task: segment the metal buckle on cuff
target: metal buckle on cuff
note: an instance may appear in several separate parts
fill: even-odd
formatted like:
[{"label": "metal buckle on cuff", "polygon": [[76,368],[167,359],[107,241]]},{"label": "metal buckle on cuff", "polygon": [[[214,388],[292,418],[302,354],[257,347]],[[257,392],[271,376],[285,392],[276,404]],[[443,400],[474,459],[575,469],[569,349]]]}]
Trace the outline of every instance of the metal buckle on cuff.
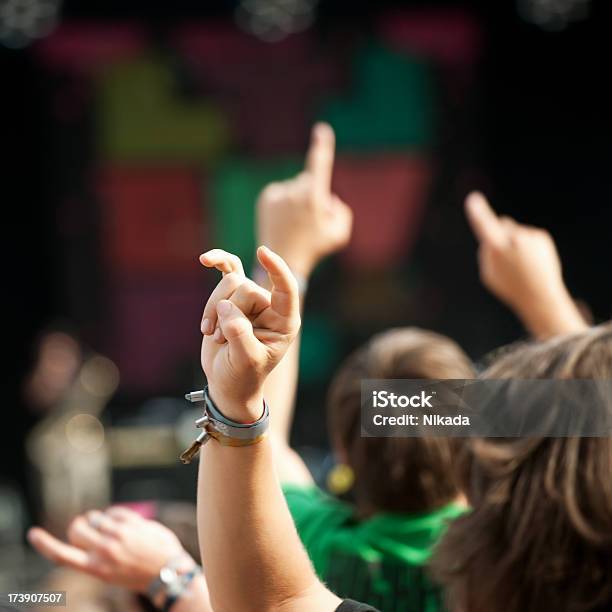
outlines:
[{"label": "metal buckle on cuff", "polygon": [[269,408],[264,399],[263,414],[258,421],[249,425],[234,423],[226,418],[213,403],[206,389],[186,393],[184,398],[192,403],[204,402],[204,414],[194,422],[196,427],[203,430],[190,447],[179,456],[183,464],[189,464],[197,454],[201,447],[208,442],[211,437],[216,439],[222,445],[235,447],[252,445],[261,441],[264,437],[269,424]]}]

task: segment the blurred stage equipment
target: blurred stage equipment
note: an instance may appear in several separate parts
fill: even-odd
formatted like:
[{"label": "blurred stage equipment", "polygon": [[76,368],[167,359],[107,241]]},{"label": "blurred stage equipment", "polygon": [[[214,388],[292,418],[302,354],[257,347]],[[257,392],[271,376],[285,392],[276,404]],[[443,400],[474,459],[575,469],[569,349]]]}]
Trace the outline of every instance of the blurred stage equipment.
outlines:
[{"label": "blurred stage equipment", "polygon": [[129,420],[124,419],[123,425],[115,425],[108,430],[108,440],[111,451],[113,469],[124,469],[177,467],[177,451],[181,450],[185,443],[189,444],[193,436],[193,420],[201,415],[201,409],[183,410],[183,402],[174,398],[156,397],[145,402],[136,415]]},{"label": "blurred stage equipment", "polygon": [[119,410],[115,409],[111,427],[107,427],[106,437],[110,451],[112,470],[113,501],[118,502],[138,503],[149,500],[173,500],[194,501],[194,489],[192,484],[198,469],[196,465],[186,471],[178,459],[179,454],[193,439],[193,421],[201,415],[201,408],[185,409],[185,402],[177,398],[160,396],[151,398],[136,406],[124,406]]},{"label": "blurred stage equipment", "polygon": [[23,573],[27,565],[27,552],[23,545],[23,536],[27,520],[24,502],[19,492],[8,484],[0,483],[0,592],[5,592],[25,586],[25,577]]},{"label": "blurred stage equipment", "polygon": [[44,37],[51,33],[57,24],[61,6],[61,0],[0,0],[0,44],[10,48],[21,48],[26,47],[36,40]]},{"label": "blurred stage equipment", "polygon": [[31,462],[37,470],[40,481],[42,510],[50,529],[62,531],[73,516],[86,510],[107,506],[111,497],[110,458],[104,428],[99,418],[109,399],[117,389],[119,376],[116,366],[108,359],[99,355],[93,355],[84,361],[74,382],[63,399],[47,417],[34,428],[27,440],[27,451]]},{"label": "blurred stage equipment", "polygon": [[303,31],[309,28],[315,20],[315,14],[318,0],[241,0],[236,12],[236,23],[244,30],[267,42],[277,42],[291,34]]},{"label": "blurred stage equipment", "polygon": [[517,4],[519,12],[523,19],[546,30],[553,31],[560,31],[565,29],[573,22],[584,20],[589,17],[591,0],[517,0]]}]

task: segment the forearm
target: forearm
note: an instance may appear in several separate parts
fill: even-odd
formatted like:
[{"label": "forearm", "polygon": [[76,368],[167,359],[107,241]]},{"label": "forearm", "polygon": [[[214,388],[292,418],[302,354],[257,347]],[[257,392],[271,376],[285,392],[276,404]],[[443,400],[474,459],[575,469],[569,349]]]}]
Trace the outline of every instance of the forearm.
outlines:
[{"label": "forearm", "polygon": [[[290,435],[293,422],[299,372],[299,357],[301,333],[296,338],[281,361],[269,375],[264,385],[264,395],[268,403],[272,408],[270,434],[273,450],[273,460],[278,478],[282,483],[309,484],[313,482],[312,476],[306,465],[301,458],[290,446]],[[304,295],[300,295],[300,306],[303,313]]]},{"label": "forearm", "polygon": [[564,288],[556,295],[532,302],[528,309],[519,307],[516,310],[519,317],[530,334],[536,338],[542,340],[559,335],[565,335],[580,332],[587,328],[588,326],[568,291]]},{"label": "forearm", "polygon": [[290,434],[292,425],[299,370],[299,355],[300,337],[298,336],[289,349],[284,357],[268,377],[264,386],[264,395],[267,401],[273,408],[271,419],[270,433],[275,437],[278,443],[289,445]]},{"label": "forearm", "polygon": [[296,531],[274,472],[270,442],[266,440],[256,445],[239,448],[223,447],[214,440],[204,446],[200,462],[198,489],[198,531],[203,564],[213,607],[216,612],[255,611],[325,612],[335,610],[340,600],[327,591],[318,581]]}]

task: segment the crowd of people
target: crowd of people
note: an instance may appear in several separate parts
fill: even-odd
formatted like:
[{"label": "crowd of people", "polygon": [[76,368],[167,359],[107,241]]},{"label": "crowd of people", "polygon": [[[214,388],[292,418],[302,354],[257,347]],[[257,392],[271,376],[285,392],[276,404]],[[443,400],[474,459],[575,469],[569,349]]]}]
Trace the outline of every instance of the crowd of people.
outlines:
[{"label": "crowd of people", "polygon": [[[597,612],[612,609],[612,442],[609,437],[523,438],[366,437],[361,435],[361,381],[365,379],[612,379],[612,324],[589,325],[564,284],[559,256],[549,233],[496,214],[482,194],[474,192],[466,198],[466,216],[478,242],[478,262],[482,283],[520,318],[532,339],[510,346],[480,372],[456,342],[433,331],[410,327],[386,330],[349,355],[330,381],[327,405],[328,436],[336,458],[339,490],[351,490],[351,504],[321,489],[289,441],[299,372],[299,329],[309,277],[322,259],[341,250],[351,240],[351,207],[332,192],[335,138],[330,125],[316,124],[303,171],[293,179],[268,185],[257,201],[257,267],[248,279],[239,258],[218,248],[201,255],[200,263],[223,274],[203,309],[201,363],[207,382],[206,400],[208,420],[228,427],[214,430],[200,449],[197,518],[200,559],[194,559],[171,530],[124,507],[94,510],[73,520],[64,543],[40,527],[29,530],[30,543],[49,560],[147,596],[159,610],[234,612],[365,612],[369,611],[532,612],[545,610]],[[269,420],[268,434],[259,435]]]}]

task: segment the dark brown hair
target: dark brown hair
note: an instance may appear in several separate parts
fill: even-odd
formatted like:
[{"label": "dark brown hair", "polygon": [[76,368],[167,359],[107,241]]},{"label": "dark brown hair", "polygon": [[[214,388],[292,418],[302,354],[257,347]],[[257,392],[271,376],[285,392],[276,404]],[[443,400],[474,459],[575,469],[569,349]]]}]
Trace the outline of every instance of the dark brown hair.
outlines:
[{"label": "dark brown hair", "polygon": [[340,449],[355,474],[354,495],[360,512],[367,515],[377,512],[422,512],[441,507],[457,497],[458,491],[453,474],[453,464],[458,441],[445,438],[369,438],[360,436],[361,379],[469,379],[474,377],[473,367],[469,359],[456,343],[444,336],[416,328],[398,328],[376,335],[364,346],[349,356],[332,382],[328,398],[328,424],[331,439],[336,449]]},{"label": "dark brown hair", "polygon": [[[450,608],[464,612],[538,612],[551,609],[557,612],[608,610],[612,605],[612,440],[608,438],[563,438],[481,439],[464,445],[459,467],[461,485],[473,507],[472,511],[452,524],[436,551],[432,565],[433,575],[445,586]],[[612,379],[612,325],[607,324],[574,336],[554,339],[544,343],[523,346],[500,358],[482,376],[491,379]]]}]

